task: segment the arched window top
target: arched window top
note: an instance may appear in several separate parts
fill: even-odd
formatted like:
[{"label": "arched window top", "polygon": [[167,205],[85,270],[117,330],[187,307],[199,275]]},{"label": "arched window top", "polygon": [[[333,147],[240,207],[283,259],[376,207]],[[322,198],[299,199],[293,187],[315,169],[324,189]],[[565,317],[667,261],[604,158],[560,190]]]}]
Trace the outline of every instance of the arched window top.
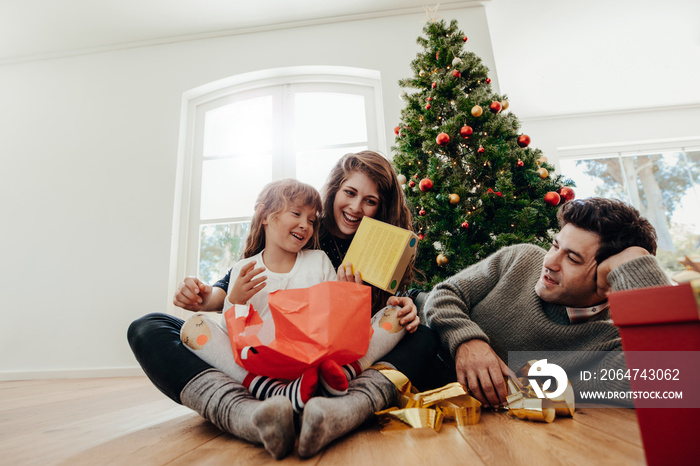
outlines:
[{"label": "arched window top", "polygon": [[183,101],[201,104],[228,94],[280,84],[305,83],[326,83],[355,84],[375,87],[377,92],[380,92],[380,71],[361,68],[338,66],[295,66],[276,68],[256,71],[239,74],[199,86],[184,93]]}]

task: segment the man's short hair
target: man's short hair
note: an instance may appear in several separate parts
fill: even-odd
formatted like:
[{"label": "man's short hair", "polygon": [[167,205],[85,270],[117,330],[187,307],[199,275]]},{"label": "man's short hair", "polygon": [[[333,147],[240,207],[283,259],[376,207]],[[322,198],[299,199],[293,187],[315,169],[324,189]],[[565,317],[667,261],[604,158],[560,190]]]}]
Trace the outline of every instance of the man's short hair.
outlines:
[{"label": "man's short hair", "polygon": [[652,255],[656,255],[656,244],[657,236],[654,228],[647,219],[641,216],[637,209],[617,199],[593,198],[571,200],[565,203],[558,209],[557,217],[561,229],[567,224],[571,224],[581,229],[595,233],[600,237],[601,243],[596,255],[596,261],[599,263],[631,246],[638,246],[644,248]]}]

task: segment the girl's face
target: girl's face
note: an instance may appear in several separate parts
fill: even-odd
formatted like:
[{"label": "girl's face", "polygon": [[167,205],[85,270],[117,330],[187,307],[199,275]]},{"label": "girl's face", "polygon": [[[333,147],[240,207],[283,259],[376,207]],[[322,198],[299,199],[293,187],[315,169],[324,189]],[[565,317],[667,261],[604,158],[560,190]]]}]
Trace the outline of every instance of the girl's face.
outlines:
[{"label": "girl's face", "polygon": [[306,245],[313,235],[314,223],[317,217],[315,209],[310,206],[305,206],[296,204],[292,204],[285,210],[280,212],[275,215],[268,215],[262,222],[265,232],[265,249],[280,249],[287,252],[296,254]]},{"label": "girl's face", "polygon": [[335,196],[333,207],[333,214],[337,229],[338,236],[344,238],[349,238],[356,232],[363,217],[367,216],[371,218],[375,216],[379,207],[380,200],[377,185],[365,174],[361,172],[354,172],[343,182]]}]

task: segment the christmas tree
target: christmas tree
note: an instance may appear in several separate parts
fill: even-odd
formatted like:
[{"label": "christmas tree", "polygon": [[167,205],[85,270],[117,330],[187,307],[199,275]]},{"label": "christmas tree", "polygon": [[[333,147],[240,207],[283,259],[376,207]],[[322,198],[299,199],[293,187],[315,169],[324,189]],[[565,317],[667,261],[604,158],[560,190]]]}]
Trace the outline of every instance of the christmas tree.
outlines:
[{"label": "christmas tree", "polygon": [[553,175],[553,168],[539,150],[529,146],[531,138],[518,132],[520,126],[517,117],[508,111],[507,96],[493,93],[487,69],[475,54],[463,49],[468,39],[458,28],[454,19],[448,27],[444,20],[428,22],[423,30],[425,36],[416,40],[424,49],[412,62],[413,77],[399,81],[406,105],[401,114],[401,122],[396,128],[393,162],[414,217],[414,229],[421,239],[415,266],[426,280],[415,284],[427,289],[505,246],[525,242],[548,247],[557,226],[556,217],[557,205],[573,198],[572,181]]}]

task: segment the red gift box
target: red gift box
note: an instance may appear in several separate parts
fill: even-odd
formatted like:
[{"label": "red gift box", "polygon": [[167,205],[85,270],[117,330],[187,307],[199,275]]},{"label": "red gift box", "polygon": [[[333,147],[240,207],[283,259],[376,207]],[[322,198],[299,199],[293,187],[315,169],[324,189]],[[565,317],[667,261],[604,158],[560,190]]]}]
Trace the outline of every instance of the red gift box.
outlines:
[{"label": "red gift box", "polygon": [[[637,367],[643,363],[641,358],[649,359],[648,355],[655,353],[660,360],[669,361],[670,353],[665,354],[660,352],[673,352],[673,359],[668,366],[687,366],[678,374],[684,387],[698,393],[698,388],[689,386],[689,381],[695,378],[700,370],[696,362],[700,351],[700,299],[695,295],[700,292],[700,282],[694,285],[687,283],[676,286],[664,286],[615,292],[610,294],[609,299],[612,320],[619,329],[628,367]],[[650,407],[649,400],[634,400],[648,465],[675,464],[689,464],[697,462],[698,421],[700,414],[700,407]],[[646,378],[630,378],[630,384],[633,391],[648,390],[652,381]],[[684,392],[684,403],[688,403],[693,394]],[[674,370],[673,367],[649,367],[654,370]],[[688,366],[692,358],[694,367]]]}]

